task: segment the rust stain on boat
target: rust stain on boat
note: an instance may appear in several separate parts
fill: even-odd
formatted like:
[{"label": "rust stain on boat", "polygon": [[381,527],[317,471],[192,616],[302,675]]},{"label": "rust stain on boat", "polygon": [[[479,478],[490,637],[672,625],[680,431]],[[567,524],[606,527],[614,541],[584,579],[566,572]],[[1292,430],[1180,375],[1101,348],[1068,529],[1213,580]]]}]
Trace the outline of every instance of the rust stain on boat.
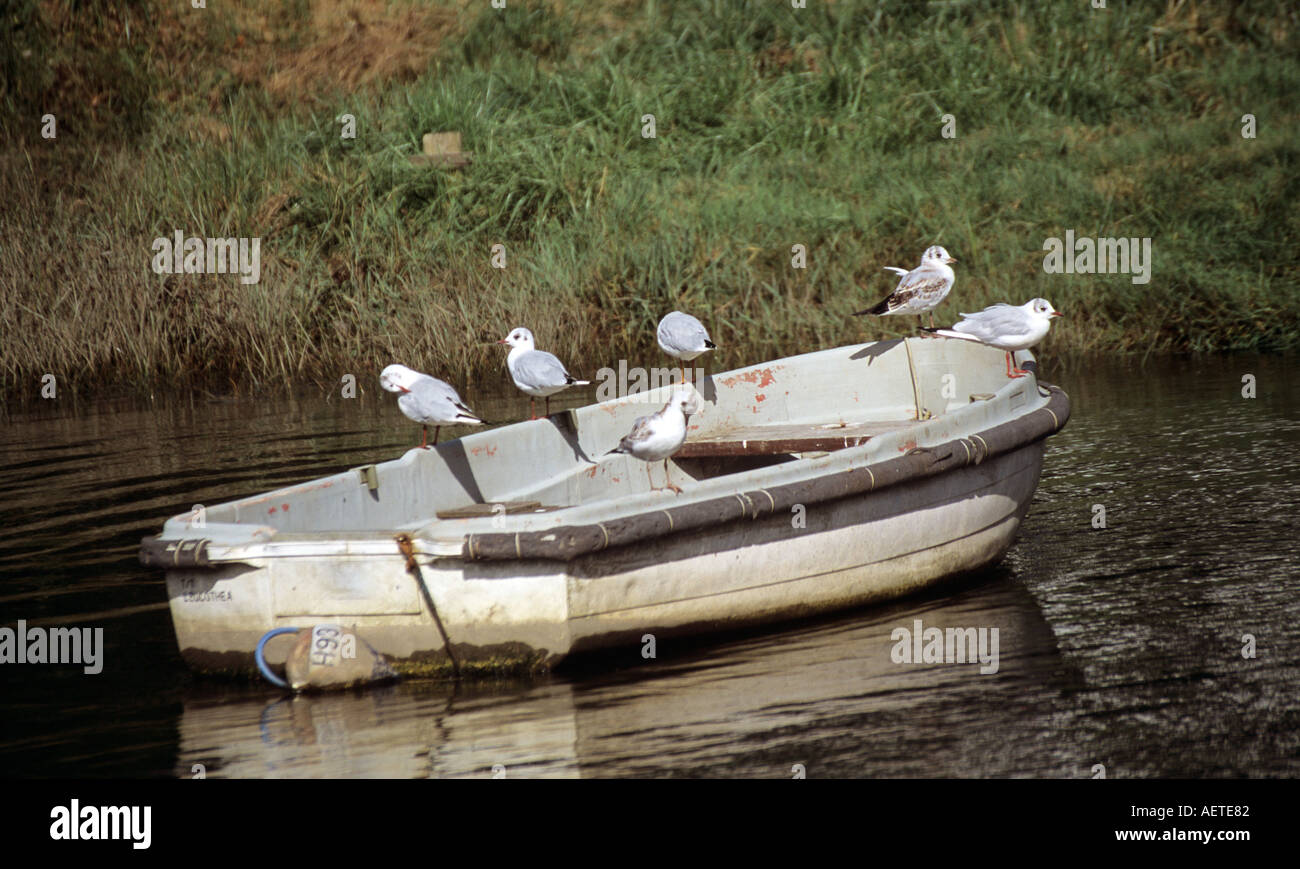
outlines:
[{"label": "rust stain on boat", "polygon": [[755,384],[760,388],[765,387],[775,382],[775,378],[770,367],[751,371],[728,378],[724,378],[719,382],[728,387],[733,387],[742,382]]}]

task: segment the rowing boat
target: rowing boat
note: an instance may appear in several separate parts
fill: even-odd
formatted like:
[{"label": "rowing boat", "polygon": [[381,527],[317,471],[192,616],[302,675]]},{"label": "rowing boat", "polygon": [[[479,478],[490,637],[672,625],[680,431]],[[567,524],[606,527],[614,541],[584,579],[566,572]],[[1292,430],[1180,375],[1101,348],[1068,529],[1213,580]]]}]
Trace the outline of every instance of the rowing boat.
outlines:
[{"label": "rowing boat", "polygon": [[1010,548],[1037,486],[1046,439],[1067,423],[1070,402],[1062,389],[1039,382],[1031,354],[1022,355],[1032,374],[1008,379],[1000,350],[961,340],[908,338],[846,346],[775,360],[703,378],[686,443],[668,464],[679,493],[654,486],[664,467],[609,452],[639,417],[665,404],[673,385],[621,397],[536,420],[506,425],[282,489],[172,517],[140,547],[141,563],[163,569],[178,643],[187,665],[199,672],[250,673],[258,639],[271,628],[346,624],[407,675],[546,669],[574,655],[616,648],[660,649],[675,638],[770,624],[896,598],[995,562]]}]

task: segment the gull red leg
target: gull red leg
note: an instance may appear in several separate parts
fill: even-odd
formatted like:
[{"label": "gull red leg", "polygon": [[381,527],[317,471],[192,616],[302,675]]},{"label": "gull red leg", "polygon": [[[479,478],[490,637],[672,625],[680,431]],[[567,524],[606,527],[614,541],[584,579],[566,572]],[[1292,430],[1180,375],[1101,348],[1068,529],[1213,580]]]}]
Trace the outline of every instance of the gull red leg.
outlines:
[{"label": "gull red leg", "polygon": [[530,395],[530,420],[536,420],[537,418],[535,412],[535,398]]},{"label": "gull red leg", "polygon": [[440,431],[440,426],[435,426],[435,437],[433,443],[435,447],[438,442],[439,435]]},{"label": "gull red leg", "polygon": [[1010,351],[1006,351],[1007,376],[1012,379],[1025,376],[1028,372],[1019,368],[1018,365],[1013,369],[1014,352]]},{"label": "gull red leg", "polygon": [[664,464],[666,487],[674,491],[675,493],[679,494],[684,490],[672,484],[669,474],[668,459],[664,459]]},{"label": "gull red leg", "polygon": [[1021,369],[1015,358],[1015,351],[1010,352],[1013,365],[1013,371],[1018,372],[1018,376],[1024,376],[1030,373],[1027,369]]},{"label": "gull red leg", "polygon": [[423,425],[422,428],[423,435],[422,436],[422,441],[420,447],[422,449],[427,449],[427,425]]}]

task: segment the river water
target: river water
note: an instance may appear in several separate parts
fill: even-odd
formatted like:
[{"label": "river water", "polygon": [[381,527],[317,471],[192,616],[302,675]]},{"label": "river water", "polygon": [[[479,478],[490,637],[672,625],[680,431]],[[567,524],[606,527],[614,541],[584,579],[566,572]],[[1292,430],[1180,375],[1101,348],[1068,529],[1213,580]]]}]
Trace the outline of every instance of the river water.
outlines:
[{"label": "river water", "polygon": [[[399,455],[419,437],[388,396],[277,396],[87,403],[62,398],[0,418],[0,625],[102,627],[103,670],[93,676],[74,665],[0,664],[0,774],[9,777],[189,777],[199,764],[209,777],[533,777],[537,776],[962,777],[1141,777],[1300,776],[1300,382],[1294,357],[1220,356],[1177,359],[1046,361],[1044,376],[1070,392],[1074,417],[1050,442],[1039,490],[1015,546],[998,566],[918,598],[693,646],[629,666],[627,656],[533,678],[458,684],[413,681],[344,695],[286,698],[267,686],[194,678],[179,661],[160,573],[136,563],[138,542],[172,514]],[[925,626],[998,626],[999,671],[985,675],[964,664],[892,664],[893,629]],[[474,398],[476,408],[498,419],[526,416],[526,400]],[[1254,375],[1257,398],[1242,397],[1245,374]]]}]

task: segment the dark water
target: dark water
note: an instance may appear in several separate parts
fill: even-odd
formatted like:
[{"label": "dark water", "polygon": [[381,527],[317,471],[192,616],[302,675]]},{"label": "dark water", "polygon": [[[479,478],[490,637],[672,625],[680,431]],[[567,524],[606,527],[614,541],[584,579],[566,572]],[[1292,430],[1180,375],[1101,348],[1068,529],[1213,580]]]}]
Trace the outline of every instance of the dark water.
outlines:
[{"label": "dark water", "polygon": [[[1045,378],[1064,385],[1074,401],[1074,419],[1050,444],[1040,488],[1018,542],[1001,565],[926,596],[725,641],[660,649],[655,662],[630,654],[535,679],[458,685],[410,682],[367,692],[289,699],[266,687],[194,679],[179,663],[160,574],[137,565],[135,547],[171,514],[400,454],[418,435],[391,403],[377,397],[285,400],[272,397],[75,406],[65,399],[0,421],[0,623],[104,628],[104,672],[90,676],[74,665],[0,665],[0,776],[186,776],[201,762],[209,776],[493,776],[791,776],[799,763],[809,776],[1087,777],[1102,763],[1109,778],[1167,776],[1296,776],[1300,770],[1300,382],[1289,358],[1216,357],[1129,362],[1048,363]],[[890,661],[892,629],[923,625],[999,627],[1000,670],[988,676],[965,664],[896,665]],[[499,419],[527,412],[522,401],[476,402]],[[1258,398],[1242,398],[1242,375],[1256,376]],[[1105,506],[1106,529],[1092,528],[1095,503]],[[1255,637],[1255,658],[1242,657],[1244,634]]]}]

